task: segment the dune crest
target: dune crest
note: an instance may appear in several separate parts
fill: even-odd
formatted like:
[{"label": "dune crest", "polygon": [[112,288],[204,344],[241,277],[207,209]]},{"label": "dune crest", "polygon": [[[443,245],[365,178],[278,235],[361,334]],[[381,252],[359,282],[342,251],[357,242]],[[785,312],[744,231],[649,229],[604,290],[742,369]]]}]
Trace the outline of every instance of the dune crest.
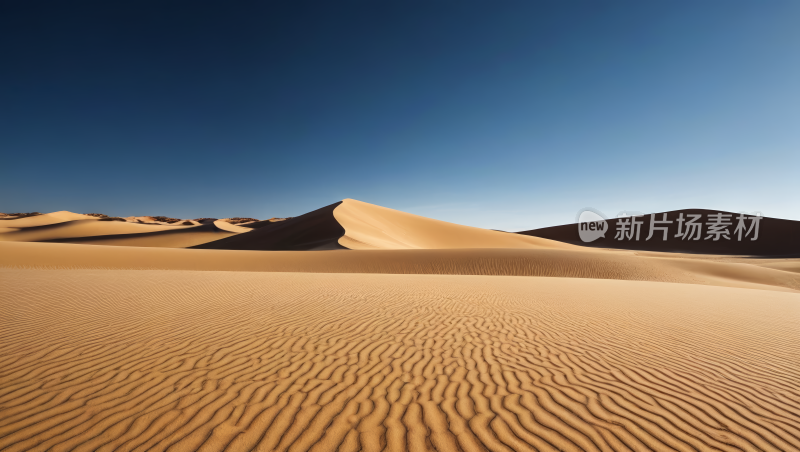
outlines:
[{"label": "dune crest", "polygon": [[575,249],[579,247],[546,239],[489,230],[456,224],[428,218],[351,199],[345,199],[332,213],[346,233],[339,239],[339,244],[347,248],[356,250],[379,249],[389,250],[410,249],[496,248],[551,249]]}]

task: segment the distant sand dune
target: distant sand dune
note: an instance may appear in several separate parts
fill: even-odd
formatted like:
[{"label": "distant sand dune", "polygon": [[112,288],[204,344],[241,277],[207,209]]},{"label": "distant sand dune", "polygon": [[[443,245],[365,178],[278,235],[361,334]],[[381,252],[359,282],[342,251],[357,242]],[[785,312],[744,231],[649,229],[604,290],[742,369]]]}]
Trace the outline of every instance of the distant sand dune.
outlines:
[{"label": "distant sand dune", "polygon": [[31,217],[0,221],[0,227],[21,228],[25,227],[40,226],[78,220],[96,220],[96,218],[88,215],[78,214],[66,211],[59,211]]},{"label": "distant sand dune", "polygon": [[0,241],[22,241],[26,242],[43,241],[106,235],[147,233],[166,230],[175,230],[175,226],[150,225],[113,221],[102,221],[92,218],[93,219],[71,220],[52,224],[24,227],[12,232],[0,233]]},{"label": "distant sand dune", "polygon": [[783,451],[800,450],[800,294],[653,282],[487,276],[389,275],[93,270],[0,270],[0,449],[7,451],[65,450],[86,451],[126,450],[415,451],[429,450],[556,451],[663,450]]},{"label": "distant sand dune", "polygon": [[146,247],[184,248],[215,241],[241,233],[253,231],[251,229],[233,225],[225,222],[217,221],[212,224],[192,225],[143,224],[119,221],[103,221],[94,217],[66,212],[56,212],[39,216],[0,222],[0,242],[55,242],[100,245]]},{"label": "distant sand dune", "polygon": [[[144,232],[110,235],[112,234],[52,240],[51,242],[98,245],[142,247],[185,248],[236,235],[237,232],[231,232],[217,227],[217,223],[203,225],[175,227],[171,226],[156,227],[155,232]],[[139,226],[153,228],[153,226],[145,225],[129,224],[133,226]]]}]

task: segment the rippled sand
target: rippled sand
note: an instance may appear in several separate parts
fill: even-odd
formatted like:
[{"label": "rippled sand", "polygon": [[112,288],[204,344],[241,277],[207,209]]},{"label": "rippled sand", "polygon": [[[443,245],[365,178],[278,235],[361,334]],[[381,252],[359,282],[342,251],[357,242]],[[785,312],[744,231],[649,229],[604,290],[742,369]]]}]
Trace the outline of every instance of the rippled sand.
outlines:
[{"label": "rippled sand", "polygon": [[783,291],[677,283],[559,277],[155,270],[0,270],[0,450],[466,450],[519,451],[530,450],[800,450],[800,293],[782,286]]}]

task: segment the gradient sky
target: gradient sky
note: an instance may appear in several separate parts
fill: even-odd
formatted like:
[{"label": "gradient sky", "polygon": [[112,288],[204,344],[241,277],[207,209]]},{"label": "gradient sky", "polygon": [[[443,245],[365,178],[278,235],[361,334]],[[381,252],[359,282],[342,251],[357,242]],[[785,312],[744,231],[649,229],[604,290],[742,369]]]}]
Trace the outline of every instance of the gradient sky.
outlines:
[{"label": "gradient sky", "polygon": [[800,1],[611,1],[489,0],[377,1],[63,1],[11,0],[0,2],[0,212],[69,210],[117,215],[164,215],[176,217],[295,216],[347,197],[456,223],[514,231],[574,222],[577,211],[589,205],[611,216],[624,209],[650,212],[688,208],[759,211],[768,216],[800,220]]}]

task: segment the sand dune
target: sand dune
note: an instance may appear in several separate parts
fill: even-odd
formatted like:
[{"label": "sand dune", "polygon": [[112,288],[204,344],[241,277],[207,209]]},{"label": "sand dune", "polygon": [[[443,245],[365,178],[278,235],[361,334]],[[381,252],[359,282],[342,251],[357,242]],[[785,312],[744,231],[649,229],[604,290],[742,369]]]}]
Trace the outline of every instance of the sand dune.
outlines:
[{"label": "sand dune", "polygon": [[[88,236],[51,240],[51,242],[97,245],[144,247],[185,248],[235,235],[238,232],[231,232],[230,230],[218,228],[216,223],[203,225],[174,227],[170,226],[162,227],[153,232],[128,233],[124,234]],[[148,225],[140,226],[153,228]],[[135,224],[131,226],[139,226]]]},{"label": "sand dune", "polygon": [[121,234],[133,234],[148,233],[186,227],[138,224],[114,221],[101,221],[94,219],[70,220],[51,224],[25,227],[0,234],[0,241],[21,241],[28,242],[53,240]]},{"label": "sand dune", "polygon": [[374,250],[484,248],[561,249],[575,249],[575,246],[546,239],[475,228],[431,219],[350,199],[346,199],[298,217],[278,222],[259,222],[259,227],[249,234],[229,238],[197,246],[202,249],[247,250],[311,250],[334,249]]},{"label": "sand dune", "polygon": [[800,450],[800,348],[796,340],[800,315],[800,294],[652,282],[486,276],[399,275],[63,270],[0,270],[0,449],[9,451],[56,450],[290,451],[407,450],[471,451],[740,450],[785,451]]},{"label": "sand dune", "polygon": [[[135,222],[100,221],[94,217],[64,211],[13,220],[0,220],[0,241],[64,241],[95,244],[144,246],[192,247],[227,250],[327,250],[338,249],[371,250],[495,248],[575,250],[589,248],[623,249],[644,251],[782,257],[800,257],[800,222],[767,218],[761,219],[759,240],[683,240],[670,236],[669,240],[646,240],[650,216],[643,217],[641,240],[614,240],[617,219],[609,219],[609,231],[605,237],[589,243],[581,242],[576,224],[545,228],[513,234],[444,222],[350,199],[341,201],[294,218],[258,221],[239,225],[220,220],[213,220],[215,228],[232,234],[193,234],[171,243],[163,239],[153,241],[145,237],[135,240],[96,240],[95,237],[125,234],[149,234],[156,231],[192,226],[163,223],[143,224]],[[707,215],[716,211],[690,209],[668,212],[674,222],[678,214],[696,214]],[[129,219],[155,221],[153,217],[129,217]],[[65,240],[87,237],[85,241]]]},{"label": "sand dune", "polygon": [[115,221],[104,221],[94,217],[68,212],[57,212],[50,214],[2,222],[0,229],[0,242],[53,242],[121,246],[185,248],[220,239],[253,230],[220,221],[202,225],[198,224],[189,225],[175,224],[144,224],[135,222]]},{"label": "sand dune", "polygon": [[8,228],[25,228],[35,226],[41,226],[77,220],[96,220],[96,218],[91,216],[64,211],[59,211],[30,217],[0,221],[0,226]]},{"label": "sand dune", "polygon": [[347,198],[333,211],[333,215],[346,231],[339,241],[342,246],[351,249],[441,249],[464,248],[488,248],[573,249],[573,246],[550,240],[476,228],[435,220]]},{"label": "sand dune", "polygon": [[244,234],[196,246],[200,249],[280,251],[285,250],[321,250],[344,249],[337,241],[344,234],[344,230],[334,217],[333,212],[342,202],[338,202],[297,217],[278,222],[263,223],[256,229],[240,227],[249,231]]}]

